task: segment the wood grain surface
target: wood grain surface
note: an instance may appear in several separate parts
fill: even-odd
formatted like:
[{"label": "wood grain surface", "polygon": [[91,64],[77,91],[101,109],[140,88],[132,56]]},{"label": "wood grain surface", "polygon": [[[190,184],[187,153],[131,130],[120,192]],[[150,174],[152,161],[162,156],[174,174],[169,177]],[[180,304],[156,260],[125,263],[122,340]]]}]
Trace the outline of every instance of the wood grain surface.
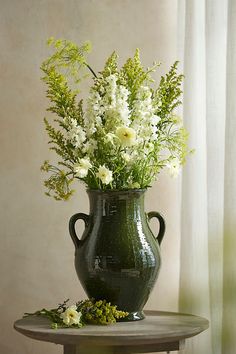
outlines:
[{"label": "wood grain surface", "polygon": [[164,350],[178,350],[184,343],[184,339],[194,336],[207,329],[210,323],[204,318],[186,314],[165,312],[153,311],[145,311],[146,317],[144,320],[133,322],[120,322],[112,325],[104,326],[88,325],[80,329],[62,328],[64,329],[51,329],[49,320],[34,316],[21,319],[15,322],[14,327],[16,330],[24,335],[37,340],[51,342],[58,344],[64,345],[64,353],[68,352],[79,352],[75,348],[101,347],[101,349],[106,347],[113,348],[112,353],[118,352],[122,347],[122,353],[133,352],[140,352],[157,351],[160,347]]}]

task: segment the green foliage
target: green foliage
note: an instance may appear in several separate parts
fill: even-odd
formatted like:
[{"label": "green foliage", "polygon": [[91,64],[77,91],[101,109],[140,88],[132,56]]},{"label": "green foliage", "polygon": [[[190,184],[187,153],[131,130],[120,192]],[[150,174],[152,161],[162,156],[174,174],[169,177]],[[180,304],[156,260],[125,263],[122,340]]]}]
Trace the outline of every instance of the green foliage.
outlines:
[{"label": "green foliage", "polygon": [[44,308],[33,313],[25,313],[23,317],[34,316],[38,316],[43,317],[49,319],[51,323],[51,327],[54,329],[65,327],[73,327],[80,328],[86,324],[107,325],[114,323],[119,319],[124,318],[128,316],[128,312],[117,310],[117,306],[112,305],[105,300],[101,300],[97,301],[93,299],[89,299],[80,301],[76,304],[76,311],[81,314],[80,323],[70,325],[66,325],[63,321],[62,315],[68,308],[67,304],[69,300],[69,298],[57,307],[58,308],[48,310]]},{"label": "green foliage", "polygon": [[[51,173],[50,177],[46,180],[44,181],[44,185],[47,189],[47,192],[44,193],[48,196],[53,196],[55,200],[68,200],[70,197],[74,192],[74,190],[71,190],[70,186],[73,181],[73,177],[70,177],[71,173],[67,173],[63,170],[57,167],[50,164],[48,160],[47,159],[41,167],[41,171],[47,172]],[[70,169],[70,165],[67,165],[63,163],[60,164]]]},{"label": "green foliage", "polygon": [[107,60],[104,67],[103,71],[100,73],[103,78],[105,78],[109,76],[118,72],[118,67],[117,62],[118,56],[116,52],[114,51],[111,55]]},{"label": "green foliage", "polygon": [[46,75],[52,68],[56,68],[58,70],[62,70],[67,77],[72,77],[77,84],[82,80],[80,75],[81,71],[84,67],[89,67],[86,60],[86,55],[90,52],[91,48],[91,44],[89,42],[85,42],[83,45],[79,46],[72,42],[64,39],[55,40],[52,36],[48,41],[48,45],[54,47],[54,53],[47,59],[43,62],[41,68]]},{"label": "green foliage", "polygon": [[77,303],[77,311],[81,311],[83,320],[86,323],[94,324],[98,324],[105,325],[115,323],[117,319],[123,318],[127,316],[128,316],[128,312],[117,310],[117,306],[111,305],[111,303],[106,301],[107,300],[101,300],[97,301],[93,299],[89,300],[90,299],[82,301],[81,301]]},{"label": "green foliage", "polygon": [[156,63],[150,68],[145,69],[141,64],[140,55],[139,49],[136,49],[135,54],[133,58],[129,58],[123,66],[120,72],[121,82],[124,86],[128,88],[131,93],[130,97],[129,98],[129,104],[132,105],[134,99],[137,92],[141,85],[146,84],[147,84],[154,81],[152,79],[150,74],[156,70],[156,69],[160,64],[161,63]]},{"label": "green foliage", "polygon": [[[79,74],[84,67],[90,68],[86,60],[86,54],[90,51],[91,47],[89,43],[85,43],[80,47],[69,41],[65,40],[56,40],[52,37],[48,41],[48,45],[54,47],[54,53],[46,60],[42,63],[41,68],[44,74],[42,79],[48,87],[46,96],[50,100],[51,104],[47,110],[55,114],[61,119],[55,118],[54,122],[58,123],[59,127],[67,131],[69,126],[65,123],[67,118],[74,119],[81,125],[83,121],[82,119],[83,115],[82,100],[77,103],[76,98],[79,89],[73,89],[69,88],[70,79],[71,77],[76,85],[82,80]],[[52,173],[50,177],[43,182],[48,191],[44,194],[48,196],[52,196],[57,200],[67,200],[75,192],[69,188],[73,180],[73,169],[72,167],[75,162],[75,158],[73,152],[73,147],[70,142],[65,140],[62,131],[53,127],[45,117],[44,120],[46,130],[50,138],[49,143],[51,145],[50,149],[55,151],[62,159],[58,164],[67,168],[68,173],[58,167],[51,165],[47,160],[41,168],[42,171]]]},{"label": "green foliage", "polygon": [[160,83],[154,95],[154,100],[157,104],[158,108],[156,112],[162,119],[162,126],[169,123],[168,117],[173,111],[176,108],[182,103],[180,99],[182,92],[181,87],[184,76],[181,73],[180,76],[177,72],[178,64],[177,60],[171,67],[170,71],[166,75],[161,77]]},{"label": "green foliage", "polygon": [[[42,63],[41,69],[44,75],[42,79],[47,86],[46,94],[50,104],[47,110],[54,115],[53,123],[44,118],[45,127],[49,137],[50,149],[56,152],[59,158],[56,166],[46,161],[40,170],[50,173],[50,177],[43,182],[47,190],[46,195],[51,196],[58,200],[67,200],[72,194],[71,185],[74,179],[79,179],[89,188],[106,190],[110,189],[121,190],[133,188],[148,188],[156,178],[161,169],[165,167],[174,169],[185,162],[186,155],[190,152],[187,145],[188,134],[179,118],[175,115],[175,110],[181,103],[183,74],[178,74],[178,62],[174,63],[167,74],[161,77],[159,85],[155,89],[152,74],[161,64],[155,63],[151,68],[144,68],[141,62],[138,48],[133,58],[129,58],[122,67],[118,69],[118,54],[114,51],[106,62],[103,70],[96,74],[87,62],[87,55],[91,48],[90,43],[85,43],[79,46],[70,41],[51,38],[48,43],[53,49],[52,55]],[[91,74],[93,81],[85,109],[82,99],[79,99],[79,85],[82,79],[88,77],[84,73]],[[124,145],[115,132],[120,127],[131,129],[135,134],[135,143]],[[108,182],[99,173],[100,167],[106,167],[107,173],[112,172],[112,176]]]},{"label": "green foliage", "polygon": [[53,144],[53,148],[52,146],[51,149],[56,151],[58,155],[62,157],[65,161],[72,160],[73,162],[73,156],[70,149],[69,150],[64,140],[64,137],[61,131],[60,130],[56,130],[53,126],[49,124],[48,120],[45,118],[44,117],[44,121],[48,135],[51,139],[49,142],[49,144]]},{"label": "green foliage", "polygon": [[[76,102],[76,98],[77,90],[73,91],[68,87],[68,83],[62,73],[57,72],[55,67],[51,67],[44,71],[46,75],[41,79],[48,85],[47,96],[52,103],[47,110],[57,115],[62,118],[65,118],[69,116],[81,122],[82,120],[81,101],[78,105]],[[61,126],[64,123],[60,121]]]},{"label": "green foliage", "polygon": [[67,299],[61,304],[59,304],[57,308],[48,310],[49,309],[44,308],[33,313],[25,313],[23,317],[33,316],[37,316],[46,318],[50,320],[52,329],[55,329],[59,327],[63,327],[65,326],[63,323],[61,316],[62,313],[66,310],[69,299]]}]

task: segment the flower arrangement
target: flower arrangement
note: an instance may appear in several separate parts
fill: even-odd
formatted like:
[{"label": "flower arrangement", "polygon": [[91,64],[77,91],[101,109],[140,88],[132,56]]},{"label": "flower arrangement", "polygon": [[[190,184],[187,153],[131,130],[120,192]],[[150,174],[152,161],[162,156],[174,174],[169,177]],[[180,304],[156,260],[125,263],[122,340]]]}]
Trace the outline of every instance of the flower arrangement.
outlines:
[{"label": "flower arrangement", "polygon": [[[150,68],[144,68],[141,63],[138,48],[133,58],[129,58],[119,70],[117,62],[118,56],[114,51],[106,62],[103,70],[96,74],[87,61],[87,55],[90,50],[90,45],[86,43],[80,46],[66,40],[56,40],[52,38],[47,43],[54,48],[52,55],[40,66],[44,74],[42,79],[47,85],[47,96],[52,103],[47,110],[57,115],[52,125],[45,117],[45,126],[50,139],[51,148],[59,155],[60,159],[55,165],[45,161],[41,169],[50,173],[50,177],[44,182],[47,189],[46,195],[52,196],[57,200],[67,200],[73,192],[71,185],[74,180],[79,180],[85,183],[88,188],[104,190],[121,190],[145,188],[149,187],[156,178],[161,170],[166,167],[172,176],[177,175],[189,151],[187,145],[187,133],[180,118],[175,114],[175,110],[181,103],[181,87],[183,75],[177,73],[178,62],[174,63],[167,74],[161,78],[157,88],[152,76],[160,64],[156,63]],[[80,94],[79,87],[81,80],[87,78],[86,71],[92,75],[92,84],[85,105],[82,99],[78,99]]]},{"label": "flower arrangement", "polygon": [[31,316],[39,316],[47,318],[50,320],[52,329],[55,329],[63,327],[76,328],[80,328],[87,324],[97,324],[106,325],[110,324],[115,323],[117,319],[125,318],[128,314],[128,312],[121,311],[117,310],[117,307],[112,305],[105,300],[96,301],[92,299],[83,300],[78,302],[74,305],[69,306],[67,305],[68,299],[61,304],[55,309],[48,310],[44,308],[44,309],[37,311],[33,313],[25,313],[24,317]]}]

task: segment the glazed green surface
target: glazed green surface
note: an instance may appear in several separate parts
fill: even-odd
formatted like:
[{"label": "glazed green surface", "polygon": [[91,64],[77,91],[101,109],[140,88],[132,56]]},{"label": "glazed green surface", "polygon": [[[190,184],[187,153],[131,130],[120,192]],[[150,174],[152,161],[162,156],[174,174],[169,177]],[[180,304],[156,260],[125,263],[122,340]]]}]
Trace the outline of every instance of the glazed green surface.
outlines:
[{"label": "glazed green surface", "polygon": [[[75,246],[75,268],[81,283],[85,290],[88,296],[97,299],[105,299],[116,305],[120,309],[132,313],[129,319],[132,320],[143,318],[142,310],[156,281],[161,263],[159,245],[165,232],[165,226],[163,218],[157,212],[152,212],[147,215],[144,210],[144,198],[145,190],[113,191],[105,192],[94,190],[88,190],[90,205],[90,215],[79,213],[74,215],[70,221],[70,233]],[[156,240],[147,221],[153,217],[158,217],[160,224],[159,234]],[[74,224],[79,219],[83,219],[85,223],[85,229],[80,241],[76,235]]]}]

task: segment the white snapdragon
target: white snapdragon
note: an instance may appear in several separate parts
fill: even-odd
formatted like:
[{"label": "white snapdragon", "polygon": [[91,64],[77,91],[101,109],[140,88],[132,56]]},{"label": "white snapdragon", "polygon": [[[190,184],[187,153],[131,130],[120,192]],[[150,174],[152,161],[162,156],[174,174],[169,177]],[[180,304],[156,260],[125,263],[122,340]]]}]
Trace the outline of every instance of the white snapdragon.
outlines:
[{"label": "white snapdragon", "polygon": [[121,125],[129,126],[130,122],[130,112],[128,102],[128,98],[130,93],[128,89],[122,85],[117,83],[118,78],[116,74],[112,74],[105,78],[103,84],[99,89],[99,91],[104,93],[100,96],[99,92],[93,87],[90,91],[90,95],[87,101],[87,106],[84,118],[85,123],[85,127],[88,137],[92,137],[92,135],[98,131],[103,131],[104,135],[109,132],[113,132],[115,127]]},{"label": "white snapdragon", "polygon": [[138,143],[143,144],[143,142],[152,141],[156,141],[157,137],[158,130],[157,125],[160,119],[155,113],[155,111],[152,100],[152,93],[149,87],[145,86],[141,86],[138,91],[136,96],[136,100],[134,102],[134,106],[133,115],[135,118],[132,124],[132,127],[137,130],[138,138]]},{"label": "white snapdragon", "polygon": [[69,307],[61,314],[61,317],[64,323],[68,326],[74,325],[72,324],[78,325],[80,324],[81,316],[82,316],[81,312],[78,312],[77,309],[76,305],[73,305]]},{"label": "white snapdragon", "polygon": [[116,98],[116,109],[119,114],[120,118],[120,120],[124,125],[128,125],[130,123],[130,119],[129,118],[130,112],[128,104],[128,100],[129,92],[124,86],[120,85],[117,87]]},{"label": "white snapdragon", "polygon": [[96,172],[96,177],[97,177],[101,180],[103,184],[107,185],[112,182],[113,179],[112,172],[103,165],[104,166],[100,166],[97,173]]},{"label": "white snapdragon", "polygon": [[79,148],[83,144],[86,139],[86,134],[82,127],[79,125],[75,119],[70,119],[70,127],[67,133],[67,136],[68,138],[74,146],[75,148]]},{"label": "white snapdragon", "polygon": [[136,141],[136,134],[135,130],[129,127],[121,126],[123,127],[118,127],[116,131],[116,135],[117,135],[120,141],[121,145],[128,147],[134,145]]},{"label": "white snapdragon", "polygon": [[96,140],[91,138],[85,143],[84,143],[82,151],[90,156],[94,154],[94,152],[97,148],[98,145]]},{"label": "white snapdragon", "polygon": [[170,162],[166,164],[167,169],[168,168],[170,176],[175,178],[176,177],[179,175],[180,169],[180,162],[178,158],[176,157],[174,157]]},{"label": "white snapdragon", "polygon": [[74,167],[75,176],[81,178],[83,178],[87,176],[88,172],[89,169],[93,167],[92,166],[89,160],[90,159],[80,159],[80,162],[75,164]]},{"label": "white snapdragon", "polygon": [[87,100],[87,108],[84,117],[84,121],[86,129],[86,132],[89,137],[93,135],[97,130],[97,128],[102,126],[102,121],[101,117],[103,113],[103,109],[100,95],[99,94],[96,90],[92,88],[90,91],[90,95]]},{"label": "white snapdragon", "polygon": [[152,117],[151,115],[150,121],[152,125],[156,125],[160,122],[161,118],[159,116],[155,115],[153,115]]},{"label": "white snapdragon", "polygon": [[130,93],[128,89],[123,86],[124,85],[117,84],[117,78],[114,73],[106,78],[106,88],[105,93],[103,97],[103,105],[106,122],[106,127],[109,129],[115,128],[113,127],[118,124],[129,125],[130,121],[130,112],[128,104],[128,98]]},{"label": "white snapdragon", "polygon": [[155,115],[153,115],[152,117],[151,115],[150,121],[151,125],[150,126],[151,134],[150,139],[151,141],[155,141],[157,138],[157,134],[158,130],[157,125],[159,123],[161,119],[159,116]]}]

